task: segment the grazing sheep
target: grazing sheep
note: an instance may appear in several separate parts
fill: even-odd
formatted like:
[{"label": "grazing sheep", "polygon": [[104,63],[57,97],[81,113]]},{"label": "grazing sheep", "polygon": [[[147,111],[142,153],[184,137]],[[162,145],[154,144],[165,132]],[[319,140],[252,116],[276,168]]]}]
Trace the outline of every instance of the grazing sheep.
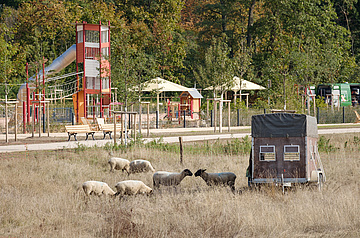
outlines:
[{"label": "grazing sheep", "polygon": [[86,195],[88,196],[92,194],[94,194],[100,196],[104,194],[104,195],[108,195],[112,196],[115,195],[115,192],[109,187],[107,183],[96,181],[87,181],[82,184],[82,187]]},{"label": "grazing sheep", "polygon": [[108,162],[110,166],[110,171],[113,172],[115,168],[117,170],[121,170],[123,171],[125,170],[128,174],[129,176],[130,166],[130,162],[129,160],[115,157],[111,157]]},{"label": "grazing sheep", "polygon": [[115,196],[119,195],[123,196],[124,195],[129,195],[144,194],[148,194],[148,195],[152,193],[152,189],[146,185],[141,181],[135,180],[125,180],[127,181],[122,181],[117,183],[115,186],[117,190],[117,192],[115,195]]},{"label": "grazing sheep", "polygon": [[159,185],[170,186],[174,186],[179,185],[182,180],[187,176],[192,176],[193,174],[189,169],[185,169],[180,173],[169,172],[163,171],[159,171],[153,174],[153,182],[154,188],[158,188],[161,186]]},{"label": "grazing sheep", "polygon": [[205,173],[206,169],[200,169],[195,173],[195,177],[196,177],[200,176],[206,183],[208,186],[215,185],[228,185],[234,193],[235,189],[235,182],[236,176],[235,174],[231,172],[213,173]]},{"label": "grazing sheep", "polygon": [[146,160],[135,160],[130,162],[130,173],[136,173],[145,172],[152,171],[150,172],[155,172],[155,170],[152,166],[150,162]]}]

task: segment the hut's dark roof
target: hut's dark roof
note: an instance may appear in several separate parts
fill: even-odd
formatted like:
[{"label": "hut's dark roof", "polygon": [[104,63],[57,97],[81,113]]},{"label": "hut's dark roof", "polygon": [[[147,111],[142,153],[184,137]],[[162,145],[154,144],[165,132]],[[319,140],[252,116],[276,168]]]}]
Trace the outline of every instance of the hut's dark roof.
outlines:
[{"label": "hut's dark roof", "polygon": [[311,116],[302,114],[282,113],[274,113],[272,114],[266,114],[256,115],[252,116],[251,133],[252,137],[302,137],[306,136],[318,138],[317,122],[316,118]]}]

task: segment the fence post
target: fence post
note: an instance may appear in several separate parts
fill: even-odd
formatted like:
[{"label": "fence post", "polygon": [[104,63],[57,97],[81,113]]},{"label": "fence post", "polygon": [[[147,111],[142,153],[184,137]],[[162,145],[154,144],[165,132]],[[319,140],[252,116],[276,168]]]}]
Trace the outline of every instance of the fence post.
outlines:
[{"label": "fence post", "polygon": [[156,129],[160,128],[159,127],[159,111],[156,111]]},{"label": "fence post", "polygon": [[6,138],[6,142],[9,142],[9,137],[8,133],[9,135],[8,120],[8,106],[7,101],[7,97],[6,95],[5,106],[5,122]]},{"label": "fence post", "polygon": [[[42,117],[43,127],[43,132],[45,135],[46,131],[46,123],[45,118],[45,114],[43,111],[42,115],[43,113]],[[45,104],[44,105],[45,107]]]},{"label": "fence post", "polygon": [[33,102],[32,109],[32,118],[33,116],[32,125],[32,137],[34,137],[35,125],[35,105]]},{"label": "fence post", "polygon": [[26,116],[27,118],[26,113],[26,103],[27,102],[23,101],[23,109],[22,107],[23,111],[23,133],[26,134]]},{"label": "fence post", "polygon": [[186,128],[186,109],[184,109],[184,122],[183,127]]},{"label": "fence post", "polygon": [[213,121],[214,127],[214,133],[216,132],[216,128],[217,124],[216,126],[217,120],[216,122],[217,112],[217,102],[218,101],[214,100],[214,123]]},{"label": "fence post", "polygon": [[228,132],[230,132],[231,122],[231,109],[230,100],[228,103]]},{"label": "fence post", "polygon": [[49,112],[50,108],[49,110],[50,104],[50,102],[48,102],[47,105],[47,123],[48,137],[50,137],[50,114]]},{"label": "fence post", "polygon": [[17,120],[18,114],[17,116],[18,105],[19,104],[15,103],[15,141],[17,141]]},{"label": "fence post", "polygon": [[42,110],[41,104],[39,99],[38,112],[38,116],[39,130],[39,137],[41,137],[41,120],[42,114],[41,116]]},{"label": "fence post", "polygon": [[150,125],[149,112],[149,104],[151,103],[148,103],[147,106],[147,136],[148,138],[150,134],[150,130],[149,132],[150,129]]},{"label": "fence post", "polygon": [[[114,136],[114,145],[117,145],[116,141],[117,131],[116,118],[117,114],[113,112],[113,117],[114,131],[113,138]],[[121,136],[121,131],[120,134]]]},{"label": "fence post", "polygon": [[75,113],[71,112],[71,122],[73,126],[74,124],[74,114]]},{"label": "fence post", "polygon": [[317,109],[317,124],[319,124],[320,110],[318,106]]},{"label": "fence post", "polygon": [[237,109],[237,126],[240,126],[240,109]]},{"label": "fence post", "polygon": [[342,110],[343,108],[342,112],[343,116],[342,114],[343,118],[343,123],[345,123],[345,107],[343,106]]},{"label": "fence post", "polygon": [[210,127],[213,127],[213,110],[210,110]]}]

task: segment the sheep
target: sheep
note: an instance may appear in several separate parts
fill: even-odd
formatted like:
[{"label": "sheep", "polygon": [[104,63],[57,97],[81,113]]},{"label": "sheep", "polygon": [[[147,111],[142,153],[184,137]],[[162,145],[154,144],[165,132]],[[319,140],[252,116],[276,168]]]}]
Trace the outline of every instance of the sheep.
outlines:
[{"label": "sheep", "polygon": [[97,196],[106,195],[114,196],[115,194],[115,192],[109,187],[107,183],[96,181],[87,181],[82,184],[82,187],[86,195],[88,196],[92,194],[99,195]]},{"label": "sheep", "polygon": [[149,172],[147,171],[155,172],[155,170],[152,166],[150,162],[146,160],[135,160],[130,162],[130,173]]},{"label": "sheep", "polygon": [[205,173],[206,169],[200,169],[195,173],[195,177],[196,177],[200,176],[206,183],[208,186],[215,185],[228,185],[234,193],[235,189],[235,182],[236,176],[235,174],[231,172],[213,173]]},{"label": "sheep", "polygon": [[117,194],[116,192],[115,196],[119,195],[123,196],[124,195],[128,195],[145,194],[149,195],[150,194],[154,191],[153,190],[142,182],[143,181],[133,180],[127,180],[119,182],[115,185],[116,190],[117,188]]},{"label": "sheep", "polygon": [[187,176],[192,176],[193,174],[189,169],[185,169],[180,173],[169,172],[163,171],[159,171],[153,174],[153,182],[154,188],[158,188],[161,186],[159,185],[170,186],[174,186],[179,185],[182,180]]},{"label": "sheep", "polygon": [[111,157],[108,162],[110,166],[110,171],[113,172],[115,168],[117,170],[121,170],[123,171],[125,170],[128,174],[129,176],[130,170],[130,162],[129,160],[115,157]]}]

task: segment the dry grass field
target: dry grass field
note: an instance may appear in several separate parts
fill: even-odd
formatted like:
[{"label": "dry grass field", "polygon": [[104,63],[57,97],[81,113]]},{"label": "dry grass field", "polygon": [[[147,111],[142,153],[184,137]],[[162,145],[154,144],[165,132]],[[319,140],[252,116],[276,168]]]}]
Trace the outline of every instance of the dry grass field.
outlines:
[{"label": "dry grass field", "polygon": [[[156,144],[152,146],[133,147],[125,152],[120,150],[111,151],[113,155],[131,160],[142,158],[151,161],[156,170],[179,171],[187,168],[194,172],[200,168],[205,168],[210,172],[232,171],[237,175],[236,190],[243,192],[234,194],[227,188],[222,187],[218,188],[208,187],[200,177],[186,177],[177,189],[164,188],[150,196],[137,196],[120,198],[98,197],[86,198],[81,187],[82,183],[88,180],[96,180],[108,183],[113,189],[117,182],[129,179],[141,180],[152,187],[152,173],[126,175],[120,171],[110,172],[107,162],[110,157],[108,148],[81,148],[70,150],[0,154],[0,237],[360,237],[360,146],[359,133],[350,135],[329,135],[321,139],[321,155],[327,179],[326,183],[322,191],[308,187],[297,188],[282,194],[281,190],[273,187],[255,191],[246,190],[247,182],[245,175],[249,154],[230,148],[232,141],[199,143],[185,143],[184,164],[179,165],[179,153],[173,150],[176,146],[163,146]],[[245,143],[239,141],[241,145],[246,147]]]}]

